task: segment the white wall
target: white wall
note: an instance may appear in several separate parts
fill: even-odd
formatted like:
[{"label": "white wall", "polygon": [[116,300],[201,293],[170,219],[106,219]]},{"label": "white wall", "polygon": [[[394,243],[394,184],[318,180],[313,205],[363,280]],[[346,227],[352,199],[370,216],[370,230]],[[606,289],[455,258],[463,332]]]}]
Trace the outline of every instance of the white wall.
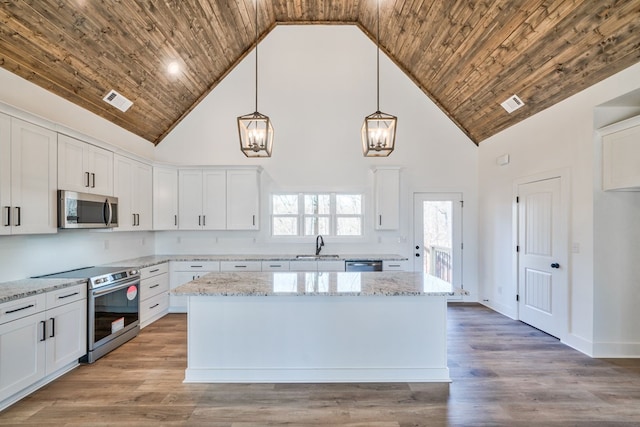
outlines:
[{"label": "white wall", "polygon": [[[376,46],[355,26],[288,26],[278,26],[259,44],[259,111],[273,119],[275,131],[273,157],[266,159],[248,159],[240,152],[236,117],[254,111],[254,53],[249,54],[155,149],[157,161],[190,165],[259,165],[263,167],[263,213],[268,211],[270,191],[362,191],[368,196],[368,233],[362,240],[325,238],[327,253],[399,253],[412,258],[412,192],[417,191],[459,191],[465,196],[464,231],[465,242],[464,281],[472,293],[472,300],[476,298],[477,242],[477,148],[386,56],[381,55],[381,110],[398,116],[397,149],[387,158],[364,158],[361,151],[360,130],[365,116],[376,111]],[[252,253],[313,252],[314,238],[292,240],[282,243],[269,237],[269,217],[263,215],[260,233],[164,232],[156,235],[158,253]],[[375,165],[402,166],[402,225],[399,231],[371,232],[372,186],[371,168]]]},{"label": "white wall", "polygon": [[[600,226],[598,213],[602,207],[599,177],[595,166],[600,160],[594,144],[594,110],[596,106],[640,87],[640,64],[637,64],[490,138],[479,145],[479,161],[480,208],[479,217],[479,278],[482,300],[489,306],[512,317],[517,317],[516,292],[512,263],[514,255],[512,229],[513,184],[518,178],[562,168],[569,168],[571,177],[570,247],[577,245],[578,252],[570,254],[570,322],[567,343],[589,354],[593,354],[593,342],[602,338],[593,334],[612,316],[617,316],[615,303],[600,307],[597,299],[603,287],[618,287],[620,295],[637,295],[638,287],[636,268],[621,272],[622,282],[607,281],[606,285],[594,277],[594,263],[600,265],[601,260],[594,256],[594,245],[606,244],[607,250],[617,250],[610,238],[594,240],[594,229]],[[623,240],[633,237],[624,232],[628,224],[613,222],[612,227]],[[511,163],[503,167],[496,165],[496,157],[506,153],[510,153]],[[638,315],[625,319],[629,329],[638,324]],[[621,335],[639,341],[637,331],[629,335],[628,331]],[[629,196],[608,194],[606,198],[622,199]],[[628,219],[628,215],[613,215],[616,221]],[[614,322],[615,327],[621,326],[622,322]],[[613,329],[605,326],[608,335]],[[631,315],[630,310],[624,312]]]}]

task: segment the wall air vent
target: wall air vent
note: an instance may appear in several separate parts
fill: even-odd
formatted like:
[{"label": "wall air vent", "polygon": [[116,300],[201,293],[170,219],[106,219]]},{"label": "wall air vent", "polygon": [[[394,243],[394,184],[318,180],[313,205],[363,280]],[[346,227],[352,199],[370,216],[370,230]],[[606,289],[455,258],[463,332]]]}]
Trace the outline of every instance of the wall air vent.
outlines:
[{"label": "wall air vent", "polygon": [[122,95],[114,90],[112,90],[102,99],[106,102],[110,104],[118,109],[123,112],[125,112],[132,106],[133,102],[126,98]]},{"label": "wall air vent", "polygon": [[514,94],[506,100],[500,104],[508,113],[511,113],[516,110],[524,106],[524,102],[516,95]]}]

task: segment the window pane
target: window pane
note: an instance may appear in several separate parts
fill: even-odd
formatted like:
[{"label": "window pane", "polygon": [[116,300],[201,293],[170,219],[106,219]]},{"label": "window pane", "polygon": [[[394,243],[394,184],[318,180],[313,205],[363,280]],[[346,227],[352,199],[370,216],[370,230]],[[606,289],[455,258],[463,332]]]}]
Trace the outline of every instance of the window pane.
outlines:
[{"label": "window pane", "polygon": [[329,217],[305,217],[305,230],[304,234],[308,236],[311,235],[323,234],[328,235],[330,234],[330,222]]},{"label": "window pane", "polygon": [[272,198],[273,208],[273,214],[292,214],[294,215],[298,213],[298,195],[287,195],[279,194],[281,195],[274,194]]},{"label": "window pane", "polygon": [[337,229],[336,234],[339,235],[349,235],[347,236],[361,235],[361,217],[337,217]]},{"label": "window pane", "polygon": [[361,214],[361,195],[336,195],[336,213],[338,214],[357,215]]},{"label": "window pane", "polygon": [[315,194],[306,194],[304,197],[304,214],[315,214],[326,215],[330,214],[330,195],[322,194],[317,195]]},{"label": "window pane", "polygon": [[283,217],[273,216],[273,236],[293,236],[298,234],[298,230],[297,217]]}]

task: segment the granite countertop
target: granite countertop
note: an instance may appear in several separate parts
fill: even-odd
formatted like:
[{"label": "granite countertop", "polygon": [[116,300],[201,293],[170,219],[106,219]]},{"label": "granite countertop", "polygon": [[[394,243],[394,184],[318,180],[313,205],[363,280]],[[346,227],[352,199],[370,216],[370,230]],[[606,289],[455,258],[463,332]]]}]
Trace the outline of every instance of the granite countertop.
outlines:
[{"label": "granite countertop", "polygon": [[2,283],[0,287],[0,303],[8,302],[33,295],[47,292],[62,288],[84,283],[86,284],[86,279],[60,279],[33,278],[27,279],[6,282]]},{"label": "granite countertop", "polygon": [[[256,254],[252,255],[156,255],[124,260],[108,264],[108,266],[124,266],[134,268],[144,268],[170,261],[196,262],[215,261],[235,261],[239,262],[248,261],[311,261],[316,260],[307,258],[297,259],[297,255],[279,254],[274,255],[264,254]],[[323,257],[316,259],[320,261],[369,261],[373,260],[392,261],[406,261],[407,258],[399,255],[391,254],[347,254],[340,255],[336,258],[330,257]]]},{"label": "granite countertop", "polygon": [[171,294],[186,296],[285,296],[289,295],[308,296],[314,295],[327,296],[443,296],[455,294],[466,294],[466,291],[454,288],[448,283],[436,277],[417,272],[241,272],[219,273],[210,273],[174,289]]}]

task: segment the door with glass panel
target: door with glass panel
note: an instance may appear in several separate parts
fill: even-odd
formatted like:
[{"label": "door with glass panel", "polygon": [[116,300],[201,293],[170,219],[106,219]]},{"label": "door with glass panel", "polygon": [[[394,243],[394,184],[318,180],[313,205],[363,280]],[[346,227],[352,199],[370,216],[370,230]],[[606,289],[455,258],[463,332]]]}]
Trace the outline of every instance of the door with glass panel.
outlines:
[{"label": "door with glass panel", "polygon": [[[414,271],[420,271],[435,277],[459,288],[463,288],[462,277],[462,193],[414,193],[414,243],[413,247]],[[460,300],[462,296],[451,296],[449,300]]]}]

